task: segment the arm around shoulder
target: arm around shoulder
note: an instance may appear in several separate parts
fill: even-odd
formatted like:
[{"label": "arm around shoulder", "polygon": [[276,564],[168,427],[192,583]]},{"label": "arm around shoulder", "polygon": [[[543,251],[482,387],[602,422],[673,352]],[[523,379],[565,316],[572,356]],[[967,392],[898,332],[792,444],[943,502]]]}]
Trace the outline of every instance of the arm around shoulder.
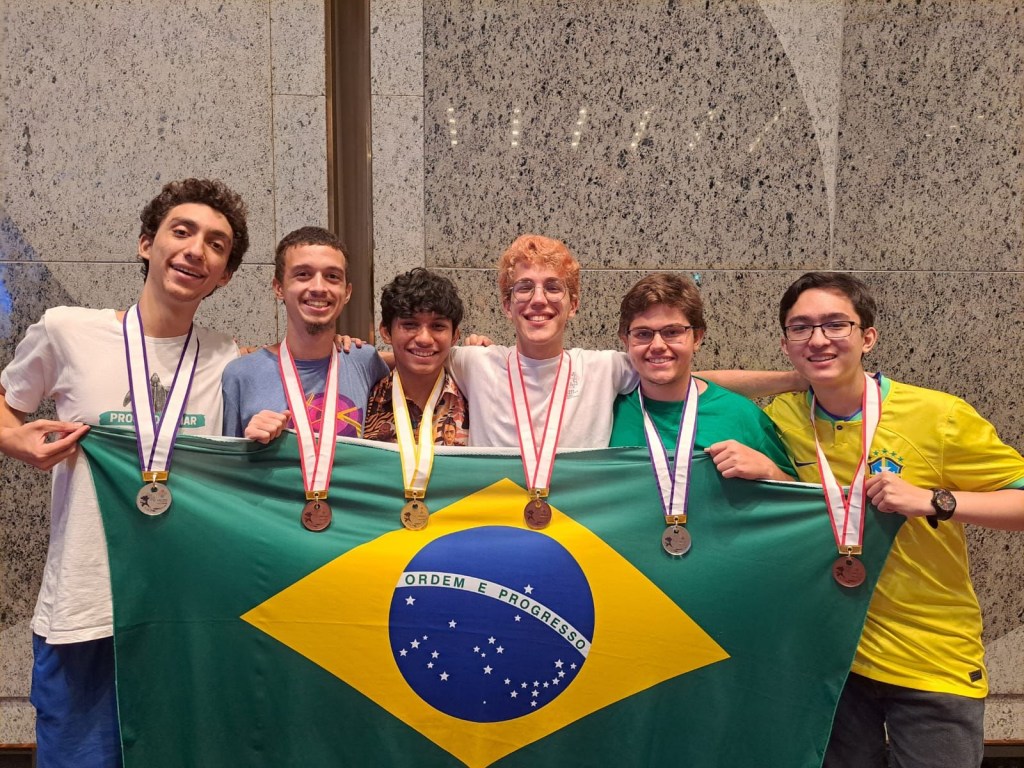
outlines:
[{"label": "arm around shoulder", "polygon": [[751,399],[766,397],[792,391],[807,390],[807,383],[795,370],[785,371],[775,371],[728,369],[715,371],[700,371],[693,374]]}]

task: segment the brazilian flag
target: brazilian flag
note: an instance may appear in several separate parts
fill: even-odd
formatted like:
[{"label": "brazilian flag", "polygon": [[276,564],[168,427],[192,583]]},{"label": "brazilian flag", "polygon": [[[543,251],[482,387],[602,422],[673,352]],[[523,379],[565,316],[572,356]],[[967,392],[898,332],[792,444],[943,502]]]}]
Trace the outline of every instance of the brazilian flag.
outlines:
[{"label": "brazilian flag", "polygon": [[296,440],[290,433],[266,447],[241,441],[180,438],[174,450],[171,510],[156,518],[139,513],[134,498],[141,485],[133,434],[94,427],[82,444],[91,466],[104,519],[113,585],[118,699],[125,764],[130,768],[189,766],[631,766],[651,765],[812,767],[820,764],[840,690],[849,669],[872,590],[900,520],[869,510],[865,539],[866,584],[850,590],[831,578],[836,549],[818,486],[723,480],[703,454],[694,458],[688,527],[694,543],[688,555],[674,559],[660,548],[664,522],[645,448],[560,453],[551,484],[552,522],[540,532],[525,527],[522,465],[517,455],[463,452],[436,455],[427,500],[432,515],[424,531],[406,531],[398,521],[403,499],[399,456],[391,447],[356,441],[339,441],[329,498],[334,520],[324,532],[308,532],[300,522],[304,498]]}]

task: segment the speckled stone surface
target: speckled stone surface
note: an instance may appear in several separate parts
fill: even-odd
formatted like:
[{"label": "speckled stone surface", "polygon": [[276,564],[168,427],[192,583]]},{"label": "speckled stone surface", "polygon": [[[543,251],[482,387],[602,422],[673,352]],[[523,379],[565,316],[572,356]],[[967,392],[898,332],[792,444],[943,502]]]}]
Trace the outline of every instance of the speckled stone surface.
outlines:
[{"label": "speckled stone surface", "polygon": [[[326,102],[322,96],[283,96],[274,96],[274,151],[275,185],[279,193],[276,198],[275,219],[278,240],[293,229],[307,225],[326,226],[328,220],[327,205]],[[275,242],[267,251],[259,254],[261,260],[273,261]]]},{"label": "speckled stone surface", "polygon": [[324,3],[320,0],[269,0],[270,12],[272,87],[274,95],[289,95],[324,96],[326,85],[324,34]]},{"label": "speckled stone surface", "polygon": [[31,631],[26,621],[0,631],[0,698],[15,697],[27,697],[30,691],[32,658],[32,648]]},{"label": "speckled stone surface", "polygon": [[424,264],[424,240],[423,21],[423,6],[421,0],[370,0],[371,90],[373,181],[374,291],[376,321],[380,318],[379,298],[381,290],[396,274]]},{"label": "speckled stone surface", "polygon": [[623,15],[620,4],[609,0],[578,6],[537,1],[501,4],[430,0],[424,4],[425,171],[426,249],[428,263],[440,266],[488,267],[491,254],[523,231],[542,231],[572,242],[586,268],[776,268],[822,264],[828,256],[829,215],[821,152],[804,91],[770,20],[755,3],[639,3]]},{"label": "speckled stone surface", "polygon": [[423,6],[419,0],[370,0],[371,90],[372,95],[397,95],[414,96],[423,101]]},{"label": "speckled stone surface", "polygon": [[253,248],[264,249],[273,238],[272,198],[271,127],[267,100],[270,84],[268,12],[265,4],[239,0],[200,0],[183,9],[156,10],[147,0],[126,0],[115,5],[80,2],[5,3],[5,43],[0,58],[0,176],[0,206],[41,259],[71,261],[121,261],[123,244],[137,237],[139,209],[168,180],[189,176],[220,177],[246,197],[251,209]]},{"label": "speckled stone surface", "polygon": [[1024,13],[1019,3],[900,2],[896,3],[853,3],[844,31],[844,100],[835,263],[841,269],[922,270],[1020,270],[1024,267],[1020,189],[1024,180],[1021,156],[1022,115],[1020,74],[1024,65]]},{"label": "speckled stone surface", "polygon": [[398,273],[424,264],[423,249],[423,167],[422,98],[402,96],[373,96],[373,111],[374,257],[374,295],[379,298],[381,288]]},{"label": "speckled stone surface", "polygon": [[35,725],[34,710],[27,698],[0,699],[0,744],[27,744],[35,742]]},{"label": "speckled stone surface", "polygon": [[[132,0],[98,3],[66,2],[4,3],[0,40],[0,281],[0,368],[7,364],[26,327],[52,305],[123,307],[135,300],[143,282],[135,260],[139,210],[169,180],[189,176],[221,178],[242,195],[249,207],[250,251],[231,283],[202,304],[196,321],[232,334],[243,344],[275,341],[280,324],[270,290],[273,250],[281,227],[326,223],[326,149],[322,3],[305,0],[200,0],[183,7]],[[2,457],[0,467],[0,647],[0,743],[33,742],[33,711],[27,700],[31,659],[29,623],[45,559],[49,522],[49,476]],[[38,415],[52,415],[48,405]]]}]

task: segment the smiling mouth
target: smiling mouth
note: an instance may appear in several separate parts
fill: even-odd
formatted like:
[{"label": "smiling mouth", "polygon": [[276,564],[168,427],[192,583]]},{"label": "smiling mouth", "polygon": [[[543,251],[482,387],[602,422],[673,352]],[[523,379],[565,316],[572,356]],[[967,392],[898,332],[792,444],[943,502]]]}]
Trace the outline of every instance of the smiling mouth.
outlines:
[{"label": "smiling mouth", "polygon": [[416,357],[426,359],[434,356],[438,353],[436,351],[430,350],[407,349],[406,351],[410,354]]},{"label": "smiling mouth", "polygon": [[807,358],[809,362],[816,363],[823,362],[827,362],[835,359],[837,355],[831,354],[833,355],[819,355],[811,356]]},{"label": "smiling mouth", "polygon": [[303,302],[305,306],[310,307],[314,309],[325,309],[331,306],[331,302],[324,300],[315,300],[311,299]]},{"label": "smiling mouth", "polygon": [[186,268],[178,265],[171,265],[171,269],[179,273],[195,279],[203,279],[204,275],[195,271]]},{"label": "smiling mouth", "polygon": [[655,365],[669,363],[674,362],[675,358],[667,357],[655,357],[653,358],[647,358],[645,359],[647,363]]}]

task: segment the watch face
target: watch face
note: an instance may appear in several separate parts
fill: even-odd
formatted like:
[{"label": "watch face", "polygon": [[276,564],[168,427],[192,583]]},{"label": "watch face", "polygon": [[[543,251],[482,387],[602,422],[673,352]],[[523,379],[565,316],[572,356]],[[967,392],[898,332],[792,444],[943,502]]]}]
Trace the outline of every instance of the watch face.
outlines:
[{"label": "watch face", "polygon": [[939,519],[948,519],[954,512],[956,508],[956,499],[950,491],[943,489],[934,489],[933,492],[932,504],[938,513]]}]

